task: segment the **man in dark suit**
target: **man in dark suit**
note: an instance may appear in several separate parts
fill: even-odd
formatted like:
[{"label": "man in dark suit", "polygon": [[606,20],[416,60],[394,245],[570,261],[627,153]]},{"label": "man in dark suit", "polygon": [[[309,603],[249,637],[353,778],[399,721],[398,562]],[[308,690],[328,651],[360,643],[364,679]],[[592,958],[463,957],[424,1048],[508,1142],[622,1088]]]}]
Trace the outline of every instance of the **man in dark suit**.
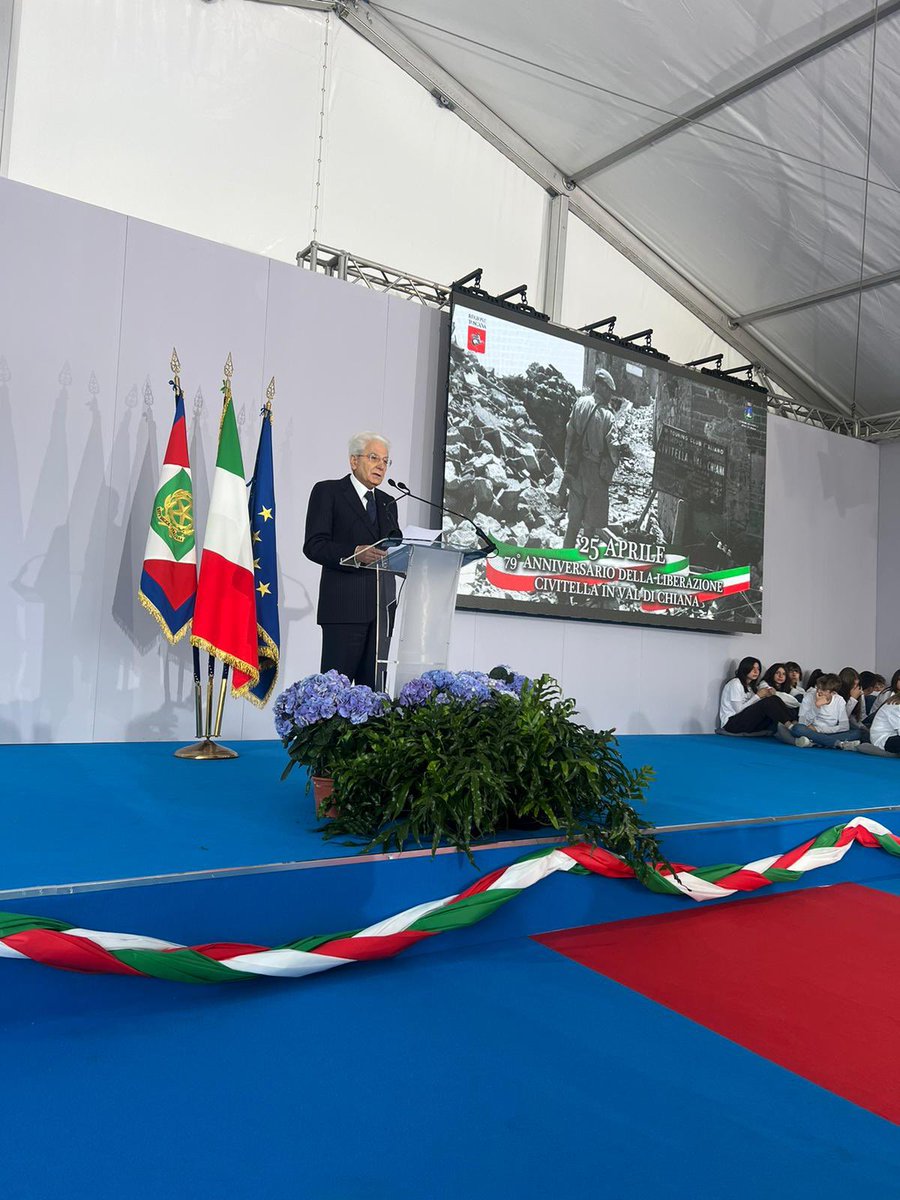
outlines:
[{"label": "man in dark suit", "polygon": [[[389,444],[379,433],[363,432],[352,437],[349,444],[351,474],[340,479],[315,483],[309,499],[303,553],[322,567],[317,616],[323,635],[321,670],[337,669],[353,682],[376,686],[376,659],[385,659],[389,633],[389,609],[395,599],[394,575],[364,568],[384,557],[384,551],[374,544],[387,537],[401,537],[395,501],[377,489],[384,479],[389,463]],[[354,566],[342,566],[340,561],[352,558]],[[380,605],[378,598],[376,574],[380,579]]]}]

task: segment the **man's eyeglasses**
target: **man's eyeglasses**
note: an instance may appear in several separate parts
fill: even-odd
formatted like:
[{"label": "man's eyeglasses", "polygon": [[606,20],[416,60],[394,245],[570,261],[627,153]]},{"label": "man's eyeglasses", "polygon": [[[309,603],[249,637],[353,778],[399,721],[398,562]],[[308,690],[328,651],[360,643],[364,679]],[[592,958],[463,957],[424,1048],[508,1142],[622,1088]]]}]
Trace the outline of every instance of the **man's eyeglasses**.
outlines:
[{"label": "man's eyeglasses", "polygon": [[366,454],[356,455],[354,457],[367,459],[372,465],[380,464],[386,467],[390,466],[392,461],[389,457],[383,457],[373,453]]}]

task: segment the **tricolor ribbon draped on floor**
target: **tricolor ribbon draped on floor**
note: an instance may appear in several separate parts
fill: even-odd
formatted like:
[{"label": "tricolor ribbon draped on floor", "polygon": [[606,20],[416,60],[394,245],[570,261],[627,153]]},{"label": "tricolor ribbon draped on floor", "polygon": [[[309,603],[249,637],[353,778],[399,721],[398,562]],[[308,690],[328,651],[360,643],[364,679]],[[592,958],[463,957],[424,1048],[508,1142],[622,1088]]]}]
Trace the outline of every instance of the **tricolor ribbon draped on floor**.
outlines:
[{"label": "tricolor ribbon draped on floor", "polygon": [[[632,880],[636,873],[619,857],[601,848],[577,844],[541,849],[485,876],[457,895],[421,904],[366,928],[334,935],[311,936],[274,948],[241,943],[214,943],[189,947],[141,935],[95,931],[72,926],[58,920],[7,913],[0,914],[0,957],[26,959],[71,971],[141,976],[196,983],[219,983],[261,976],[300,977],[361,961],[388,958],[442,932],[464,928],[482,920],[526,889],[559,871]],[[845,824],[831,827],[791,851],[746,864],[698,868],[672,863],[672,871],[650,870],[641,880],[650,890],[699,900],[722,899],[774,884],[799,880],[808,871],[838,863],[855,843],[900,857],[900,838],[873,820],[858,816]]]}]

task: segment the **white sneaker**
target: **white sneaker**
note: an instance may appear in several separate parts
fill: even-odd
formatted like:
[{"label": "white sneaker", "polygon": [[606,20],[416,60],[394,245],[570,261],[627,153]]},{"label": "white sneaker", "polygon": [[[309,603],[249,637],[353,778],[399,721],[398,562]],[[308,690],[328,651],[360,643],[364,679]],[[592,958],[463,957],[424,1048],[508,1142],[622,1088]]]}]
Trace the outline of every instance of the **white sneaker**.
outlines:
[{"label": "white sneaker", "polygon": [[803,736],[799,736],[794,740],[794,745],[799,748],[808,748],[813,744],[810,738]]},{"label": "white sneaker", "polygon": [[856,751],[861,743],[859,740],[846,740],[838,743],[838,747],[843,750]]}]

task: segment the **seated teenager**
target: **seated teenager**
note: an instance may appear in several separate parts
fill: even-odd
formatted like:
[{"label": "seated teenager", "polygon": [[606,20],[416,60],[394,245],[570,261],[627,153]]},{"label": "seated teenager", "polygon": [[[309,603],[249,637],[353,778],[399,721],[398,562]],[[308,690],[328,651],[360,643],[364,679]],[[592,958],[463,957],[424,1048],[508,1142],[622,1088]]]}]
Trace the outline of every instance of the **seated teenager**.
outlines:
[{"label": "seated teenager", "polygon": [[889,753],[900,755],[900,671],[896,671],[892,677],[889,691],[887,697],[874,713],[871,725],[871,744]]},{"label": "seated teenager", "polygon": [[793,661],[786,661],[784,665],[787,675],[788,688],[790,692],[799,702],[802,701],[805,691],[802,682],[802,673],[800,665]]},{"label": "seated teenager", "polygon": [[825,673],[823,669],[819,668],[815,668],[810,672],[805,685],[806,692],[812,689],[814,689],[819,678]]},{"label": "seated teenager", "polygon": [[846,703],[840,693],[840,679],[835,674],[820,674],[815,687],[807,692],[800,706],[799,720],[790,731],[797,747],[808,747],[813,744],[825,747],[848,749],[857,749],[860,743],[859,730],[851,729]]},{"label": "seated teenager", "polygon": [[856,736],[863,742],[869,742],[869,730],[863,724],[864,711],[863,706],[863,690],[859,684],[859,673],[855,667],[841,667],[838,676],[840,683],[839,691],[847,707],[847,715],[850,720],[851,730],[856,730]]},{"label": "seated teenager", "polygon": [[861,671],[860,676],[860,686],[862,690],[862,701],[864,714],[861,718],[864,724],[869,725],[880,697],[884,694],[882,700],[887,699],[890,694],[885,678],[879,674],[869,671]]},{"label": "seated teenager", "polygon": [[[798,709],[803,695],[802,689],[799,697],[795,697],[791,691],[787,674],[787,664],[775,663],[770,666],[762,676],[761,685],[772,689],[779,698],[792,710]],[[796,717],[796,711],[792,714]]]},{"label": "seated teenager", "polygon": [[793,718],[789,708],[771,687],[756,688],[761,668],[758,658],[746,657],[738,665],[734,677],[725,684],[721,694],[719,716],[721,729],[727,733],[742,733],[773,732],[778,723],[790,724]]}]

